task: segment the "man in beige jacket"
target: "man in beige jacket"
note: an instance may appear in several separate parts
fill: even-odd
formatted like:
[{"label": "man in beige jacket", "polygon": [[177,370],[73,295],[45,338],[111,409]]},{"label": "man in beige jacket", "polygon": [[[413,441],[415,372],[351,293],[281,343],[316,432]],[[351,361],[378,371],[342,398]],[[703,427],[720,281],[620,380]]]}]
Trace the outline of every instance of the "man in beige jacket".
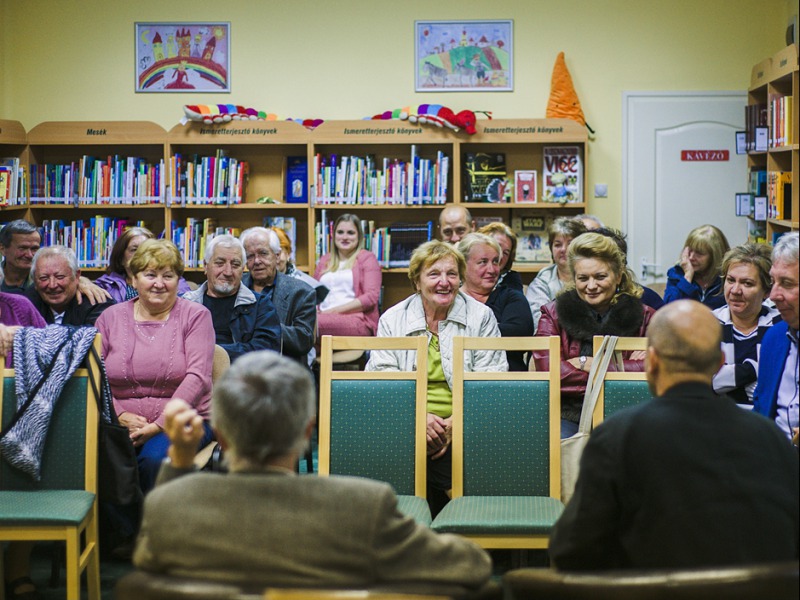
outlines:
[{"label": "man in beige jacket", "polygon": [[165,429],[172,443],[156,488],[146,497],[143,524],[134,557],[135,566],[151,572],[243,584],[288,587],[360,588],[458,594],[482,586],[490,577],[491,565],[488,555],[477,546],[457,536],[436,534],[398,512],[396,496],[388,485],[363,478],[296,476],[294,467],[313,430],[315,397],[312,379],[301,366],[274,353],[263,351],[249,354],[235,362],[215,387],[212,403],[212,423],[229,464],[230,473],[191,473],[195,451],[202,431],[202,419],[182,400],[172,400],[165,409]]}]

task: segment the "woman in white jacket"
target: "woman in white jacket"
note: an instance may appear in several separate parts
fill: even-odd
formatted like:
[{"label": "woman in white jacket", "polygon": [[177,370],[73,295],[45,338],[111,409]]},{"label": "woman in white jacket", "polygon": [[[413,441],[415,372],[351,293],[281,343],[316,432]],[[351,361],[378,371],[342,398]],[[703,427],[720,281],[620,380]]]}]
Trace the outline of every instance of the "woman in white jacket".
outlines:
[{"label": "woman in white jacket", "polygon": [[[466,264],[463,255],[451,245],[440,241],[432,241],[421,245],[412,255],[409,268],[409,277],[417,292],[405,300],[387,310],[378,323],[378,337],[399,337],[423,335],[428,336],[428,404],[427,409],[428,477],[427,496],[434,517],[448,501],[447,491],[451,488],[451,457],[453,338],[457,336],[472,337],[499,337],[500,333],[497,322],[490,308],[461,292],[460,285],[465,278]],[[414,369],[413,354],[406,351],[372,351],[367,367],[367,371],[406,371]],[[508,367],[504,351],[469,351],[465,357],[465,371],[507,371]]]}]

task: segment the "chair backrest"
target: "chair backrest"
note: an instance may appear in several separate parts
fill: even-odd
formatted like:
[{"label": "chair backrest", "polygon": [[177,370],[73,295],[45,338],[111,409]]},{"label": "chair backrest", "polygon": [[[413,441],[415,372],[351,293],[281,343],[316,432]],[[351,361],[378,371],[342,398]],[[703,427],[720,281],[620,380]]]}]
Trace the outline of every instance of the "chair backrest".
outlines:
[{"label": "chair backrest", "polygon": [[[86,490],[95,493],[97,486],[97,446],[98,418],[97,401],[89,379],[90,375],[99,382],[98,365],[91,359],[88,368],[78,368],[66,383],[54,406],[44,447],[41,464],[41,480],[37,482],[28,475],[11,466],[4,458],[0,457],[0,489],[23,491],[67,489]],[[15,387],[15,373],[13,369],[3,369],[0,387],[0,423],[3,428],[17,412],[17,397]],[[95,338],[94,345],[99,357],[101,350],[99,333]]]},{"label": "chair backrest", "polygon": [[[453,352],[453,498],[465,495],[498,496],[549,496],[560,499],[560,349],[558,336],[538,337],[455,338]],[[464,372],[464,352],[474,350],[549,351],[551,369],[545,372]]]},{"label": "chair backrest", "polygon": [[212,385],[227,371],[231,364],[230,357],[226,350],[219,345],[215,344],[214,351],[212,369]]},{"label": "chair backrest", "polygon": [[[400,338],[323,336],[320,357],[320,407],[318,423],[319,439],[319,475],[337,474],[366,477],[390,483],[398,494],[425,497],[426,471],[427,338],[423,336]],[[332,356],[336,350],[382,350],[415,352],[417,370],[408,372],[333,371]]]},{"label": "chair backrest", "polygon": [[[620,410],[648,401],[652,398],[644,371],[638,372],[614,371],[609,370],[606,373],[599,393],[592,420],[594,428],[604,420]],[[645,351],[647,347],[647,339],[643,337],[619,337],[615,349],[615,358],[621,362],[621,353],[629,351]],[[593,341],[594,354],[598,353],[603,337],[601,336],[594,336]]]}]

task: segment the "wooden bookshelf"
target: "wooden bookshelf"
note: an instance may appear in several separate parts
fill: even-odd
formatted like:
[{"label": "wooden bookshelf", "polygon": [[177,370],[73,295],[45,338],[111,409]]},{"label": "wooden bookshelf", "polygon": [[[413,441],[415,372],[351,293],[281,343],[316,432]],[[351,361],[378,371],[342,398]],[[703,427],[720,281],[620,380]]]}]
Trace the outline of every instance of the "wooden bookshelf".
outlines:
[{"label": "wooden bookshelf", "polygon": [[[315,231],[324,211],[331,221],[344,212],[354,213],[382,228],[397,222],[415,223],[432,221],[436,232],[441,204],[399,205],[315,204],[314,171],[315,155],[362,156],[410,161],[413,144],[417,156],[432,160],[440,153],[450,158],[446,197],[441,198],[448,204],[464,204],[475,217],[498,217],[510,224],[514,214],[577,214],[585,210],[586,203],[556,204],[464,203],[462,161],[464,153],[481,151],[505,154],[508,178],[518,169],[534,169],[539,173],[537,197],[542,198],[543,147],[553,145],[572,145],[581,148],[583,170],[582,197],[586,199],[587,136],[585,128],[573,121],[560,119],[480,120],[475,135],[400,121],[328,121],[311,131],[292,121],[234,121],[219,125],[206,125],[194,122],[167,130],[149,122],[49,122],[38,125],[26,134],[19,124],[0,120],[0,148],[8,155],[20,156],[27,166],[76,162],[85,155],[101,158],[111,155],[137,156],[155,164],[163,160],[168,171],[172,157],[213,156],[219,151],[248,164],[249,170],[241,203],[229,205],[197,204],[174,190],[166,189],[159,204],[78,204],[25,204],[14,211],[38,224],[53,219],[88,219],[95,216],[141,220],[157,234],[163,231],[168,238],[189,219],[213,219],[218,226],[240,229],[263,224],[266,217],[292,217],[296,223],[296,266],[312,274],[317,260]],[[286,203],[286,169],[288,157],[304,157],[308,167],[308,203]],[[406,269],[385,269],[383,307],[391,305],[412,293]],[[544,264],[517,264],[514,268],[532,277]],[[202,279],[201,269],[189,269],[186,276],[197,281]],[[259,203],[266,197],[275,203]]]},{"label": "wooden bookshelf", "polygon": [[[27,171],[28,164],[27,134],[20,122],[11,120],[0,120],[0,159],[18,159],[20,167]],[[1,218],[3,222],[19,218],[24,218],[27,211],[26,203],[24,198],[20,198],[21,203],[13,204],[13,198],[9,205],[0,204]]]},{"label": "wooden bookshelf", "polygon": [[[748,105],[769,104],[779,97],[792,96],[787,108],[791,113],[791,130],[789,134],[790,139],[778,145],[772,145],[765,151],[758,152],[752,150],[748,152],[748,171],[764,170],[768,173],[773,172],[782,172],[791,173],[792,180],[791,195],[784,198],[784,218],[776,218],[769,215],[766,224],[766,240],[771,243],[774,237],[783,232],[797,230],[800,221],[798,179],[798,148],[800,148],[800,137],[798,133],[798,96],[800,92],[798,74],[798,46],[794,44],[786,47],[775,55],[755,65],[752,70],[748,98]],[[776,135],[772,130],[769,137]]]}]

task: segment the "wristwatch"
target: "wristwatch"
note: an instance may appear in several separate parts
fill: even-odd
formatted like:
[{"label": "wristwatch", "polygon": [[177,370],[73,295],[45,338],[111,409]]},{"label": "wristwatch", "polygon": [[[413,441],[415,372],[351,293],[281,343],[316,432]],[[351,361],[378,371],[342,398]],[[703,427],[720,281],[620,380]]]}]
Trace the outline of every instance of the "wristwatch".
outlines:
[{"label": "wristwatch", "polygon": [[579,359],[579,366],[581,371],[585,371],[585,365],[587,361],[587,356],[580,356]]}]

